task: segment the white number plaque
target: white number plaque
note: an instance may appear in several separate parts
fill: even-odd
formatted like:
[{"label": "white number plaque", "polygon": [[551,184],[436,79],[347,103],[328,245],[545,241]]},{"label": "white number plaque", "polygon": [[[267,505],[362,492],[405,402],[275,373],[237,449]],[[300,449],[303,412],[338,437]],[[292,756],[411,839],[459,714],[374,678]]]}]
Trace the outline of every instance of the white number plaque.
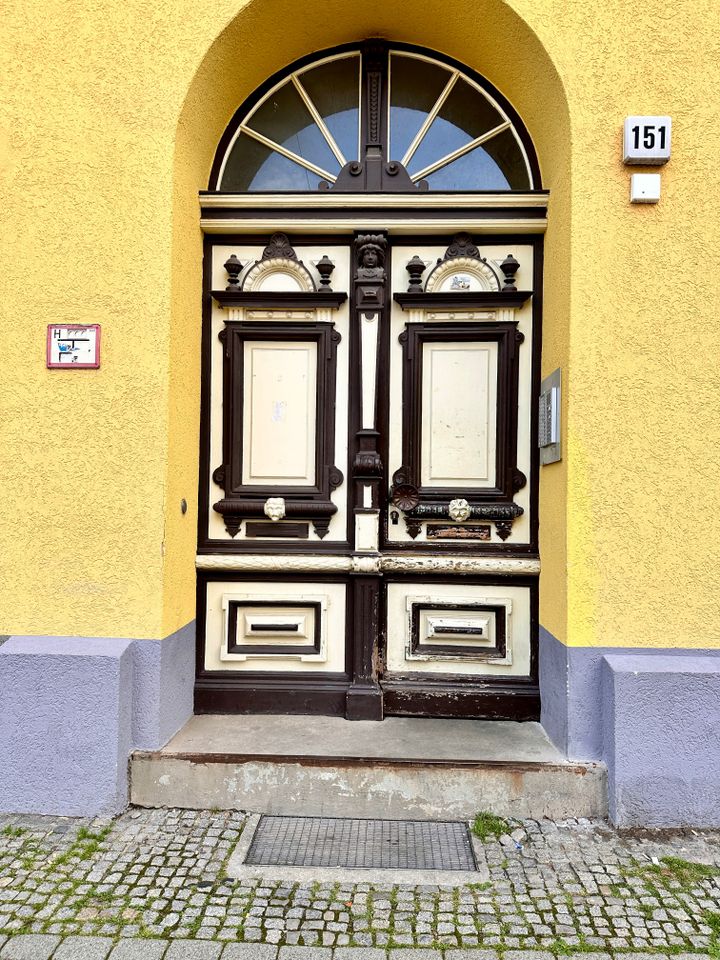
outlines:
[{"label": "white number plaque", "polygon": [[651,165],[659,165],[667,163],[670,158],[671,142],[671,118],[667,116],[630,116],[625,119],[624,126],[624,162],[628,164]]}]

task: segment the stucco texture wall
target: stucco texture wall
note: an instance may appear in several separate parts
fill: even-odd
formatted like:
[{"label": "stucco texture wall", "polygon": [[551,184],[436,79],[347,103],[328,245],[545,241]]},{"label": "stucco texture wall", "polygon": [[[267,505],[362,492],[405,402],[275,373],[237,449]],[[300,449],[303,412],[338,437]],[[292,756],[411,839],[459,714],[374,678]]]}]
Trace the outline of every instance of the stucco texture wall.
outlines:
[{"label": "stucco texture wall", "polygon": [[[201,246],[196,191],[205,187],[216,143],[237,105],[267,76],[307,52],[374,35],[426,45],[455,57],[487,76],[518,108],[535,140],[551,199],[546,261],[543,373],[561,364],[565,378],[564,461],[543,470],[541,481],[542,622],[557,638],[573,644],[710,646],[720,643],[720,615],[713,580],[717,562],[717,414],[720,386],[712,370],[720,336],[715,322],[719,249],[707,234],[720,219],[714,112],[719,40],[706,28],[713,11],[710,0],[680,0],[668,11],[633,0],[611,0],[599,7],[566,0],[427,0],[421,17],[409,3],[234,0],[132,2],[13,2],[6,9],[0,51],[5,81],[0,96],[3,232],[0,272],[5,328],[2,469],[5,485],[0,553],[5,586],[0,632],[152,637],[169,634],[193,618],[198,436]],[[630,207],[627,171],[619,161],[622,117],[633,112],[673,115],[674,151],[657,208]],[[99,371],[61,373],[44,369],[44,326],[52,321],[103,323],[103,364]]]}]

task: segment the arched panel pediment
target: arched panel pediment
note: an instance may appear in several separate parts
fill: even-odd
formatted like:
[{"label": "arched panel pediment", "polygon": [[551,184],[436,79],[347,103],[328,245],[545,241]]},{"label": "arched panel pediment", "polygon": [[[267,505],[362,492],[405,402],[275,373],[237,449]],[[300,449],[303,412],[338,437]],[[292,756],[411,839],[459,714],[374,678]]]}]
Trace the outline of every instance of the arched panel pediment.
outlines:
[{"label": "arched panel pediment", "polygon": [[303,263],[284,258],[274,258],[254,263],[243,279],[242,290],[248,292],[315,292],[315,284],[310,273]]},{"label": "arched panel pediment", "polygon": [[317,288],[311,273],[301,260],[299,260],[287,236],[282,233],[275,233],[265,248],[261,259],[252,264],[245,274],[239,287],[243,292],[264,293],[292,293],[297,292],[314,293]]},{"label": "arched panel pediment", "polygon": [[469,257],[458,257],[438,263],[428,277],[425,289],[427,293],[433,293],[493,292],[501,289],[497,276],[491,266],[482,260]]}]

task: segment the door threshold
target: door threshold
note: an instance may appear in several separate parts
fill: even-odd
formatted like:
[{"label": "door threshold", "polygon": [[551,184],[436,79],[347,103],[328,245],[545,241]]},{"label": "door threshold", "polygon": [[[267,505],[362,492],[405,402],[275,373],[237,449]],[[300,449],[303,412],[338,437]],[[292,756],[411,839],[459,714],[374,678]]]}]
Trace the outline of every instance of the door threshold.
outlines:
[{"label": "door threshold", "polygon": [[604,816],[606,811],[605,768],[599,764],[568,763],[538,723],[391,717],[381,723],[320,716],[197,715],[159,752],[136,752],[131,759],[131,800],[140,806],[239,809],[275,815],[357,817],[373,819],[380,810],[385,819],[468,820],[481,810],[491,810],[501,816],[554,818]]}]

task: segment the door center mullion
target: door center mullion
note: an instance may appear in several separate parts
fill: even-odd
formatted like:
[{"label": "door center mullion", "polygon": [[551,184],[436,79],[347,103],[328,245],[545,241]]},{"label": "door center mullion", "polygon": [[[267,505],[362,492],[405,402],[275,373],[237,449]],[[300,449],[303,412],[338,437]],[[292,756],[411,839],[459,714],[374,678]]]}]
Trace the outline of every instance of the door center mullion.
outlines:
[{"label": "door center mullion", "polygon": [[377,534],[372,538],[361,531],[357,518],[372,512],[377,532],[377,520],[381,503],[380,490],[385,471],[380,451],[379,407],[378,403],[381,350],[387,314],[387,235],[379,234],[356,234],[353,246],[354,275],[353,279],[354,375],[351,379],[357,396],[355,406],[355,453],[352,465],[352,477],[354,481],[354,507],[356,515],[356,549],[377,552],[379,545]]},{"label": "door center mullion", "polygon": [[[353,486],[354,552],[377,558],[379,550],[379,525],[385,470],[380,450],[379,395],[382,347],[388,311],[387,282],[388,239],[385,233],[355,235],[353,246],[352,318],[353,334],[351,389],[354,393],[352,430],[354,454],[351,467]],[[382,693],[378,680],[380,658],[378,644],[383,616],[382,591],[382,576],[377,565],[371,563],[367,572],[352,574],[350,580],[350,599],[352,642],[352,681],[347,694],[347,718],[352,719],[380,719],[383,713]]]}]

